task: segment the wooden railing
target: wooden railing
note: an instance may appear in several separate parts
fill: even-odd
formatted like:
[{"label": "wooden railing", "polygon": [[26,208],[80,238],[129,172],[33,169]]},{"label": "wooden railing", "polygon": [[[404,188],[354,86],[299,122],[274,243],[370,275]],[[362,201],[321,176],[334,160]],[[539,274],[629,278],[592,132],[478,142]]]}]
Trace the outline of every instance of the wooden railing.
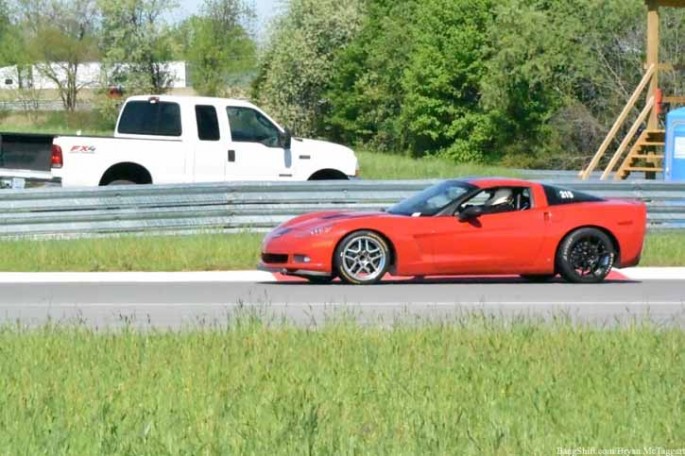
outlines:
[{"label": "wooden railing", "polygon": [[[602,157],[603,157],[612,141],[615,139],[616,135],[625,122],[629,114],[636,104],[640,96],[656,73],[656,65],[650,65],[639,84],[633,93],[625,106],[587,167],[579,173],[580,179],[586,180],[597,167]],[[632,135],[628,135],[621,145],[624,149],[619,148],[616,152],[621,152],[625,149],[639,127],[639,122],[636,128],[634,123],[635,131]],[[620,153],[612,157],[613,167],[620,158]],[[646,102],[649,106],[651,100],[652,108],[654,101],[652,97]],[[644,113],[646,109],[645,119],[651,109],[646,108],[642,112]]]}]

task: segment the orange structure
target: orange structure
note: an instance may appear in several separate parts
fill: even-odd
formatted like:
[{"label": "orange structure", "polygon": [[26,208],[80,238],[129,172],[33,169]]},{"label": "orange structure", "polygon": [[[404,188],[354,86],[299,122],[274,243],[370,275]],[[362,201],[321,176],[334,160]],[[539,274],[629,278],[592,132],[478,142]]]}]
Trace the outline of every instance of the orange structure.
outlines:
[{"label": "orange structure", "polygon": [[[605,179],[614,173],[614,179],[625,179],[632,172],[645,172],[646,178],[654,178],[656,172],[663,172],[663,150],[665,142],[665,132],[659,125],[658,116],[662,103],[685,103],[685,97],[663,96],[659,87],[659,72],[673,70],[671,65],[661,63],[659,59],[660,35],[660,7],[685,7],[685,0],[646,0],[647,12],[647,46],[645,74],[590,162],[580,173],[581,179],[587,179],[597,167],[631,112],[636,106],[646,88],[647,94],[644,105],[638,116],[613,154],[600,178]],[[646,123],[646,127],[638,134],[641,126]]]}]

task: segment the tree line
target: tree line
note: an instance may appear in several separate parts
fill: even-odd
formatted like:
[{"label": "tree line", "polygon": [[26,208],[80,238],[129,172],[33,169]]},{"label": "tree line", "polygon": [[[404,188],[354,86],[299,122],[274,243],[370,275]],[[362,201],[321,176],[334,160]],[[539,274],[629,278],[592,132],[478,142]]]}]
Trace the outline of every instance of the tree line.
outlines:
[{"label": "tree line", "polygon": [[[263,54],[252,94],[298,132],[369,146],[375,150],[408,153],[414,156],[440,155],[458,162],[503,163],[507,165],[578,168],[594,152],[643,75],[646,43],[646,8],[643,0],[347,0],[291,0],[285,14],[276,22]],[[683,49],[685,9],[662,8],[662,60],[677,63]],[[662,76],[665,93],[682,94],[684,85],[679,73]]]},{"label": "tree line", "polygon": [[256,45],[248,27],[255,13],[241,0],[204,0],[199,13],[181,21],[171,20],[178,3],[167,0],[0,0],[0,66],[17,66],[20,75],[34,66],[57,86],[65,108],[70,111],[75,109],[80,86],[77,77],[80,67],[86,62],[100,62],[106,73],[106,85],[122,85],[128,93],[163,93],[170,88],[172,78],[164,63],[175,60],[184,60],[190,64],[194,89],[205,95],[224,95],[230,75],[254,68],[256,64]]},{"label": "tree line", "polygon": [[[270,25],[266,39],[257,44],[250,3],[242,0],[205,0],[199,13],[178,23],[168,20],[178,5],[164,0],[0,0],[0,66],[60,62],[70,75],[85,61],[102,61],[114,82],[124,85],[129,93],[164,92],[169,84],[162,62],[182,59],[190,64],[193,88],[201,95],[228,95],[236,80],[252,79],[249,96],[297,134],[318,136],[376,150],[417,156],[438,155],[459,162],[501,163],[519,166],[580,167],[580,161],[591,155],[645,72],[646,8],[642,0],[284,0],[282,12]],[[677,63],[683,49],[685,9],[662,9],[662,60]],[[73,109],[79,88],[73,78],[58,82],[66,108]],[[678,72],[661,77],[665,92],[682,95],[684,85]]]}]

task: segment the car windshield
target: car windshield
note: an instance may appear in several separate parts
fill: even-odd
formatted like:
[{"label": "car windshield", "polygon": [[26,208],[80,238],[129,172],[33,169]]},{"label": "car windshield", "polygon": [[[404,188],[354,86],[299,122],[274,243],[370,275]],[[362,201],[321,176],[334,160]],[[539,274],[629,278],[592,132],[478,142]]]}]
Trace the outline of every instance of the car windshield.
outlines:
[{"label": "car windshield", "polygon": [[463,181],[456,181],[445,181],[432,186],[404,200],[388,209],[387,212],[391,214],[413,216],[431,216],[436,214],[453,201],[476,187]]}]

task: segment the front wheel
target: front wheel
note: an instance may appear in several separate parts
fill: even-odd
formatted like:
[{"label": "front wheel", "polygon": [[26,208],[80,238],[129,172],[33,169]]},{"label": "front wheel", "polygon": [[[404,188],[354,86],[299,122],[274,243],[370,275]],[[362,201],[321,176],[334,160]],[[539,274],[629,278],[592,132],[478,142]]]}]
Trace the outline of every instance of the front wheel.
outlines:
[{"label": "front wheel", "polygon": [[374,231],[362,230],[350,234],[345,237],[336,249],[335,256],[335,265],[339,276],[344,283],[355,284],[371,284],[379,282],[390,266],[390,250],[387,242]]},{"label": "front wheel", "polygon": [[616,252],[611,239],[603,232],[595,228],[581,228],[572,232],[563,240],[558,249],[556,261],[558,271],[565,280],[575,283],[598,283],[604,280],[611,270],[615,260]]}]

